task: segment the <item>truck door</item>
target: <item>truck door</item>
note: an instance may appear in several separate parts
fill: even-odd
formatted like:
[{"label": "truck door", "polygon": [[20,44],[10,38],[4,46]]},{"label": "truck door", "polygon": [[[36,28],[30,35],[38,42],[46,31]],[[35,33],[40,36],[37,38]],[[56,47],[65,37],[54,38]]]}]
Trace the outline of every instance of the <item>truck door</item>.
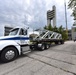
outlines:
[{"label": "truck door", "polygon": [[19,36],[20,34],[20,44],[23,52],[30,50],[29,49],[29,45],[28,47],[29,41],[29,37],[28,36],[27,29],[22,29],[21,27],[20,31]]}]

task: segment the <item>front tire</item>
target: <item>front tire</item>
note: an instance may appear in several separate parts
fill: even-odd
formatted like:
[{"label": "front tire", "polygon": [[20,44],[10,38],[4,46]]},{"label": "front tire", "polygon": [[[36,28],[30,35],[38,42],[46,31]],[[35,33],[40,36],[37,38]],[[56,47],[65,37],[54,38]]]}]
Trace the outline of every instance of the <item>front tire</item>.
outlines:
[{"label": "front tire", "polygon": [[17,58],[18,54],[17,49],[13,47],[8,47],[4,49],[1,54],[1,58],[2,62],[9,62]]}]

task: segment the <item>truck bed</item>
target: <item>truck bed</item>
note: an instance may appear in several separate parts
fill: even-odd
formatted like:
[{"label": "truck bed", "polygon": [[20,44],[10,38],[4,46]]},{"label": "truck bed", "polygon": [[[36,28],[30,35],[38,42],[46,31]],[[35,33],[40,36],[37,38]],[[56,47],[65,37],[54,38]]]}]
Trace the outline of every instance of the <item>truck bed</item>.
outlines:
[{"label": "truck bed", "polygon": [[37,43],[42,42],[63,42],[65,40],[61,39],[40,39],[42,40],[36,39],[38,40],[32,40],[32,42],[39,42]]}]

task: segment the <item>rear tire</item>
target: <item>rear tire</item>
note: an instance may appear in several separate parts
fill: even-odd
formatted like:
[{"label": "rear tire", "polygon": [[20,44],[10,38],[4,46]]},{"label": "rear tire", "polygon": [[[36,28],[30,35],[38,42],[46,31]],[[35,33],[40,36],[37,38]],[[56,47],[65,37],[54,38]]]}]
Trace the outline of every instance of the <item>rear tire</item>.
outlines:
[{"label": "rear tire", "polygon": [[49,44],[46,44],[46,49],[47,49],[51,46]]},{"label": "rear tire", "polygon": [[17,49],[13,47],[8,47],[4,49],[1,54],[1,58],[2,62],[9,62],[17,58],[18,54]]},{"label": "rear tire", "polygon": [[42,51],[45,50],[45,46],[46,45],[42,44],[41,49]]},{"label": "rear tire", "polygon": [[64,44],[64,41],[61,41],[61,44]]}]

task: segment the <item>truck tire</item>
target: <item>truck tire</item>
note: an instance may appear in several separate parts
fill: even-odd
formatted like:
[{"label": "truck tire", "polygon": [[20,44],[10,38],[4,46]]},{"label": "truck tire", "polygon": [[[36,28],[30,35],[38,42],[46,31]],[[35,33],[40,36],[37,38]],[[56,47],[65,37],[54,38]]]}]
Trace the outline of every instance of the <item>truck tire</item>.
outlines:
[{"label": "truck tire", "polygon": [[45,50],[45,46],[46,45],[42,44],[41,49],[42,51]]},{"label": "truck tire", "polygon": [[46,49],[47,49],[51,46],[49,44],[46,44]]},{"label": "truck tire", "polygon": [[17,49],[13,47],[8,47],[4,49],[1,54],[1,58],[2,62],[9,62],[17,58],[18,54]]},{"label": "truck tire", "polygon": [[64,44],[64,41],[61,41],[61,44]]}]

